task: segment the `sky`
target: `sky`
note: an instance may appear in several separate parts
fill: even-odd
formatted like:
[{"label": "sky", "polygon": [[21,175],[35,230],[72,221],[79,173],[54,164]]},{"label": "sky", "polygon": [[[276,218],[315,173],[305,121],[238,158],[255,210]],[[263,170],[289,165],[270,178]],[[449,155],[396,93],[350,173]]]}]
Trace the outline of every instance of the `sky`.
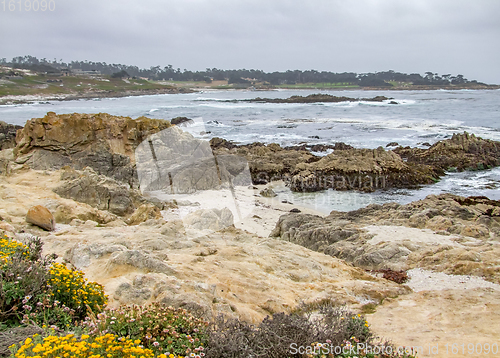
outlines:
[{"label": "sky", "polygon": [[0,1],[0,58],[30,55],[46,59],[79,60],[135,65],[144,68],[171,65],[175,68],[194,70],[209,68],[232,69],[259,69],[267,72],[293,70],[309,70],[362,73],[392,70],[407,73],[424,73],[428,71],[441,74],[463,75],[470,80],[475,79],[481,82],[500,84],[500,0],[225,0],[48,0],[51,10],[25,11],[30,1],[35,5],[35,0]]}]

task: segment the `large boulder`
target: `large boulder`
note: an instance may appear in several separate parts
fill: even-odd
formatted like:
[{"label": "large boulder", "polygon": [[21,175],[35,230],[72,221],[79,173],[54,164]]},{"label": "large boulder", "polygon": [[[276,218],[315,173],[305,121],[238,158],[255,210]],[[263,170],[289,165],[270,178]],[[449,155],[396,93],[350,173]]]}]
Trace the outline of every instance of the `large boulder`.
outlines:
[{"label": "large boulder", "polygon": [[113,116],[105,113],[93,114],[65,114],[57,115],[53,112],[48,112],[44,118],[35,118],[28,121],[23,129],[18,131],[16,139],[17,145],[14,152],[17,163],[25,163],[34,169],[49,170],[59,169],[67,165],[80,170],[87,166],[93,168],[96,172],[123,182],[134,188],[138,185],[134,167],[135,163],[135,150],[139,144],[151,134],[172,126],[169,121],[140,117],[134,120],[129,117]]},{"label": "large boulder", "polygon": [[235,185],[247,185],[251,184],[247,163],[244,157],[236,155],[219,155],[215,156],[208,142],[194,138],[191,134],[183,131],[176,125],[151,136],[137,147],[135,154],[135,159],[140,186],[142,191],[154,191],[161,190],[169,194],[190,194],[201,190],[218,189]]},{"label": "large boulder", "polygon": [[41,205],[37,205],[30,208],[27,213],[26,218],[26,222],[30,223],[44,229],[48,231],[53,231],[55,228],[55,221],[54,217],[50,211],[45,207]]}]

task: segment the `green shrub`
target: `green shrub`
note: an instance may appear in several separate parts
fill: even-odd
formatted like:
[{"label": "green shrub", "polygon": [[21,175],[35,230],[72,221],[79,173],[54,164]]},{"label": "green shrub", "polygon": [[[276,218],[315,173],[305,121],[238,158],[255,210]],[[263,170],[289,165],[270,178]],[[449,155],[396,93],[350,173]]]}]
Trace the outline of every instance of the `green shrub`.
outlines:
[{"label": "green shrub", "polygon": [[133,340],[140,340],[143,346],[159,353],[190,356],[191,352],[196,355],[205,350],[206,340],[205,330],[208,323],[193,316],[184,309],[175,309],[159,303],[154,303],[143,307],[137,306],[121,306],[116,309],[108,308],[93,318],[87,318],[84,325],[90,335],[111,333],[120,337],[128,337]]},{"label": "green shrub", "polygon": [[43,245],[41,239],[36,237],[29,239],[25,245],[11,238],[4,236],[0,241],[0,328],[10,327],[33,323],[39,325],[51,326],[55,328],[67,328],[78,320],[85,318],[89,309],[98,312],[103,308],[107,300],[102,288],[98,283],[88,283],[84,278],[82,272],[67,269],[65,265],[54,263],[55,255],[50,255],[45,257],[41,255]]},{"label": "green shrub", "polygon": [[15,344],[9,347],[13,357],[32,357],[57,358],[61,357],[84,358],[106,357],[111,358],[132,358],[136,357],[151,358],[155,358],[152,351],[139,345],[140,341],[132,341],[131,339],[119,338],[111,334],[92,337],[84,334],[80,337],[76,337],[72,334],[68,334],[64,336],[58,336],[50,335],[44,338],[39,335],[35,335],[31,338],[27,338],[21,343],[19,347]]},{"label": "green shrub", "polygon": [[64,264],[54,263],[49,270],[50,275],[49,280],[52,301],[55,303],[59,302],[75,312],[75,319],[83,320],[90,312],[96,313],[101,311],[107,303],[107,297],[104,293],[102,285],[94,282],[89,282],[84,277],[84,273],[81,271],[69,269]]},{"label": "green shrub", "polygon": [[39,315],[43,302],[48,302],[48,269],[54,258],[53,256],[42,258],[41,251],[42,244],[40,238],[34,238],[29,241],[27,245],[18,242],[8,237],[4,236],[0,241],[0,325],[10,327],[25,323],[26,319],[31,317],[33,319]]}]

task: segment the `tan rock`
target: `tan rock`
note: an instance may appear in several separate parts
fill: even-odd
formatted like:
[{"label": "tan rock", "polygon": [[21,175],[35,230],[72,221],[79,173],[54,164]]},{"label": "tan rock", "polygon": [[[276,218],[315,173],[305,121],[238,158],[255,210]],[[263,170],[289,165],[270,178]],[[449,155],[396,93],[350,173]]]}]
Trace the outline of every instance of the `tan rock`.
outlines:
[{"label": "tan rock", "polygon": [[13,226],[6,222],[0,222],[0,230],[3,230],[9,232],[15,232],[15,228]]},{"label": "tan rock", "polygon": [[33,224],[42,228],[48,231],[53,231],[55,228],[55,220],[51,212],[45,207],[41,205],[37,205],[30,208],[26,216],[26,222]]},{"label": "tan rock", "polygon": [[144,204],[137,208],[127,221],[128,225],[137,225],[150,219],[160,219],[162,218],[160,210],[155,206],[151,204]]}]

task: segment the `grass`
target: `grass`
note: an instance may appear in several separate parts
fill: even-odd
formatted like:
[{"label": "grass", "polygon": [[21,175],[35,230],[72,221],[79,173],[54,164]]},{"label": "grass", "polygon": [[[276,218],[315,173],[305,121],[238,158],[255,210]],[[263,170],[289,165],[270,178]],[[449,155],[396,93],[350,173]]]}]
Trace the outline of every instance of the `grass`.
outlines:
[{"label": "grass", "polygon": [[345,83],[303,83],[299,84],[284,84],[275,86],[278,88],[299,89],[334,89],[355,88],[360,88],[358,87],[360,86],[351,84]]},{"label": "grass", "polygon": [[[103,76],[102,79],[72,76],[56,77],[36,75],[37,76],[26,76],[21,79],[10,79],[8,83],[0,84],[0,96],[15,95],[48,95],[71,94],[77,95],[92,92],[112,92],[141,91],[168,89],[174,88],[174,86],[140,79],[130,79],[126,81],[119,79],[109,78],[109,76]],[[46,82],[51,81],[62,81],[60,82]]]}]

